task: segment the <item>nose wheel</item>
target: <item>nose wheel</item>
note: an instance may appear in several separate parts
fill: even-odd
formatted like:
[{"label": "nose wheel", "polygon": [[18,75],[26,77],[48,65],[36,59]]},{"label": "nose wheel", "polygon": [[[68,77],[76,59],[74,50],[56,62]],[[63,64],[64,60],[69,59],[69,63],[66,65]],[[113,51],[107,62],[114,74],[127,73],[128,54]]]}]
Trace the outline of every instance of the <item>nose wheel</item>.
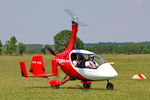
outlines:
[{"label": "nose wheel", "polygon": [[111,90],[115,89],[114,88],[114,85],[113,84],[108,81],[110,80],[107,80],[107,82],[106,89]]}]

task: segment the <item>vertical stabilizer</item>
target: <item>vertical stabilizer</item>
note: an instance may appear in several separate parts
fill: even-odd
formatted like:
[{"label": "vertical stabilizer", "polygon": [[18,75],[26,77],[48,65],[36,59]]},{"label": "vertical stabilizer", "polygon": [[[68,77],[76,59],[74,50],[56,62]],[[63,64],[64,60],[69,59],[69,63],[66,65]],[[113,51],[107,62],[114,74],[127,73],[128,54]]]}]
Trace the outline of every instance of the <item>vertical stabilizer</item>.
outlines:
[{"label": "vertical stabilizer", "polygon": [[25,62],[20,62],[20,67],[21,73],[23,77],[28,77],[28,75],[26,67]]}]

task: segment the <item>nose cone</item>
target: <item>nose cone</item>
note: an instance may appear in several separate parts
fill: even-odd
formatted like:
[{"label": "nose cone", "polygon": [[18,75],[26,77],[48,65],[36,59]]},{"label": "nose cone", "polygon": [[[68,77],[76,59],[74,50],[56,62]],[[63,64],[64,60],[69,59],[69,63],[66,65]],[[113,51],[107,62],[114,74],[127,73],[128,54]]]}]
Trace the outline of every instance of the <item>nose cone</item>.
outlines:
[{"label": "nose cone", "polygon": [[[118,74],[114,69],[110,71],[109,74],[105,75],[109,78],[113,78],[118,77]],[[112,66],[112,68],[113,68],[113,67]]]},{"label": "nose cone", "polygon": [[106,79],[110,79],[114,78],[118,76],[118,74],[114,68],[108,63],[106,63],[100,66],[100,68],[101,72],[100,72],[102,76]]}]

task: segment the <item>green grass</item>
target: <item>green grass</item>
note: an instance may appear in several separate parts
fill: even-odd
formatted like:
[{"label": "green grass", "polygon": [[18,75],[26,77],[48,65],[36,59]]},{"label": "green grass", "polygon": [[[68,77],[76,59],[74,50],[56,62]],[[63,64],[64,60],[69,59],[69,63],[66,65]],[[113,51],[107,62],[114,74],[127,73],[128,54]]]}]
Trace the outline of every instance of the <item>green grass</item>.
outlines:
[{"label": "green grass", "polygon": [[[0,56],[0,100],[149,100],[150,98],[150,85],[149,87],[150,81],[149,79],[150,75],[150,55],[101,55],[108,61],[112,61],[116,63],[113,66],[117,71],[119,73],[119,77],[110,81],[114,84],[115,88],[114,90],[107,90],[105,89],[106,83],[106,81],[97,81],[92,83],[92,85],[91,89],[83,89],[82,85],[79,80],[75,81],[70,81],[63,85],[58,89],[52,89],[48,83],[48,80],[44,78],[25,78],[21,77],[20,73],[19,64],[20,61],[26,61],[28,69],[31,61],[31,57],[34,56],[25,55],[23,56]],[[46,70],[49,74],[50,72],[50,64],[51,66],[50,60],[53,59],[51,55],[46,55],[45,57],[44,55]],[[141,73],[145,75],[148,79],[144,80],[132,80],[131,78],[134,74],[138,74]],[[59,69],[59,77],[54,77],[52,78],[60,79],[64,77],[65,76]]]}]

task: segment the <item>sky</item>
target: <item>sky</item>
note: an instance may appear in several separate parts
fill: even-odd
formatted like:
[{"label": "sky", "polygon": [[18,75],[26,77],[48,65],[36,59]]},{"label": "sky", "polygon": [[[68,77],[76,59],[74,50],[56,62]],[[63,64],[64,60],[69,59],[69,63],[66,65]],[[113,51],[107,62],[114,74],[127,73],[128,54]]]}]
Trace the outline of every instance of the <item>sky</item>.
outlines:
[{"label": "sky", "polygon": [[21,42],[27,44],[54,44],[54,36],[59,32],[67,29],[71,30],[71,17],[67,15],[64,11],[64,9],[70,9],[77,15],[80,20],[88,25],[87,27],[79,26],[78,37],[85,43],[111,42],[137,42],[150,41],[150,0],[0,0],[0,39],[4,45],[13,35],[17,38],[18,42]]}]

